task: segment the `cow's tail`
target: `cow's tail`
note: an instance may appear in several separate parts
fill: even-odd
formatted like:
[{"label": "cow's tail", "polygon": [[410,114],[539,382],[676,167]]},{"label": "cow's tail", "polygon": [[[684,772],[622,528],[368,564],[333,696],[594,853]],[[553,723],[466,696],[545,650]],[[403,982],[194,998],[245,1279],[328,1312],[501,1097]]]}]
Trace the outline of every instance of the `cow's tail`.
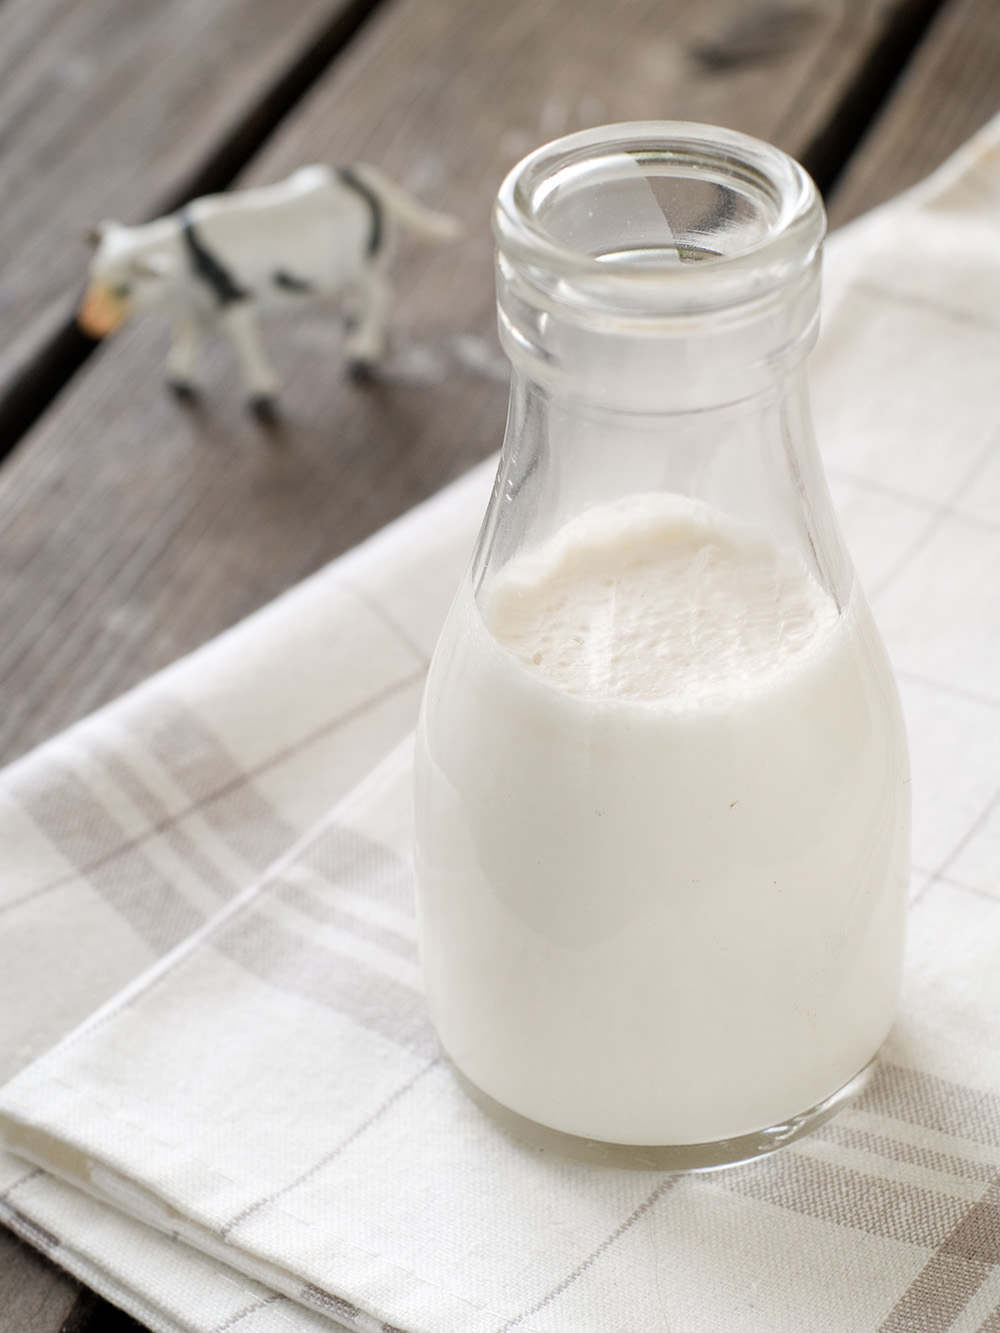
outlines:
[{"label": "cow's tail", "polygon": [[458,218],[428,208],[397,185],[376,168],[367,164],[359,164],[352,170],[376,196],[388,214],[397,220],[402,226],[418,235],[441,241],[455,240],[463,234],[464,228]]}]

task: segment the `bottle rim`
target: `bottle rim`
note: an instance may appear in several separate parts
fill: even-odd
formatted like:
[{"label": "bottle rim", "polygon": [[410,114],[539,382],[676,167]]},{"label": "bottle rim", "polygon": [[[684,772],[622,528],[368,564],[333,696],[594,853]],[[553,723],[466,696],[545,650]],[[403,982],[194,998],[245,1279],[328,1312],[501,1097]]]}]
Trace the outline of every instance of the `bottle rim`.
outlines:
[{"label": "bottle rim", "polygon": [[[606,125],[561,137],[532,151],[509,172],[499,190],[493,216],[493,229],[501,265],[507,264],[534,288],[542,303],[585,305],[635,315],[667,316],[699,313],[753,301],[792,281],[815,262],[826,230],[825,212],[817,187],[805,169],[785,151],[752,136],[715,126],[684,121],[641,121]],[[701,253],[693,264],[643,254],[641,262],[607,262],[607,257],[568,245],[547,223],[543,214],[561,189],[597,187],[638,176],[671,177],[729,186],[757,210],[756,233],[750,242],[727,252]]]}]

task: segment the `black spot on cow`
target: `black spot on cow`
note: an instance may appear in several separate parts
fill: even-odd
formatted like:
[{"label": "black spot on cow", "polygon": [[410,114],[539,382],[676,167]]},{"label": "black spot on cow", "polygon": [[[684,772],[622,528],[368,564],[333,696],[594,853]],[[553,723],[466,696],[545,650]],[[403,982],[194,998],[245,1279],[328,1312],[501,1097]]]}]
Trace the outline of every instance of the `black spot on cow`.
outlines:
[{"label": "black spot on cow", "polygon": [[382,205],[376,194],[357,174],[352,168],[342,167],[337,169],[337,174],[342,183],[357,193],[368,205],[371,216],[370,230],[367,246],[367,254],[372,257],[377,253],[382,243],[384,226]]},{"label": "black spot on cow", "polygon": [[307,294],[314,290],[313,286],[309,281],[297,277],[293,274],[284,269],[278,269],[272,275],[272,281],[275,287],[294,293]]},{"label": "black spot on cow", "polygon": [[251,294],[238,284],[232,274],[204,244],[189,216],[182,212],[180,216],[182,238],[195,275],[211,288],[217,302],[222,307],[247,299]]}]

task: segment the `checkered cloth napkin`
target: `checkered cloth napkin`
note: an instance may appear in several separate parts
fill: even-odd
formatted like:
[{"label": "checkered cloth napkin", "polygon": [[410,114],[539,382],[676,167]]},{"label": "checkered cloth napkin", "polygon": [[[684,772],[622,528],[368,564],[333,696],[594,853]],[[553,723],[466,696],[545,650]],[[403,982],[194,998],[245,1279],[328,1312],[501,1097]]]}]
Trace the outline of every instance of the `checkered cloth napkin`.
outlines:
[{"label": "checkered cloth napkin", "polygon": [[818,424],[835,499],[899,676],[914,757],[915,873],[902,1014],[869,1092],[818,1132],[760,1163],[696,1178],[573,1164],[504,1136],[462,1095],[439,1056],[422,1007],[412,913],[408,734],[437,627],[465,561],[489,489],[489,469],[478,470],[230,633],[6,771],[0,779],[0,1062],[10,1080],[0,1095],[0,1119],[10,1151],[0,1159],[0,1218],[71,1271],[163,1333],[328,1333],[332,1326],[411,1333],[1000,1333],[1000,635],[1000,122],[993,123],[924,186],[849,228],[830,244],[825,329],[813,366]]}]

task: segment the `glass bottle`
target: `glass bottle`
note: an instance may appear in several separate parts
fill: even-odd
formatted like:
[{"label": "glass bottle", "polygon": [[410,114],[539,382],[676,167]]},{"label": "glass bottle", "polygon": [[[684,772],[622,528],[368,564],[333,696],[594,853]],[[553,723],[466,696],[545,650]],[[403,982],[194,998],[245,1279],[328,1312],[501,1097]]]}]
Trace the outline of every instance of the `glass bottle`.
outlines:
[{"label": "glass bottle", "polygon": [[909,837],[908,771],[904,733],[892,673],[838,530],[811,429],[804,361],[816,338],[824,212],[813,182],[797,163],[771,145],[719,128],[683,123],[631,123],[572,134],[527,156],[502,183],[494,215],[500,333],[514,373],[499,471],[471,568],[453,604],[432,662],[418,734],[416,848],[421,945],[429,1008],[445,1051],[475,1097],[522,1132],[580,1154],[683,1169],[748,1159],[808,1131],[859,1087],[891,1024],[899,981]]}]

